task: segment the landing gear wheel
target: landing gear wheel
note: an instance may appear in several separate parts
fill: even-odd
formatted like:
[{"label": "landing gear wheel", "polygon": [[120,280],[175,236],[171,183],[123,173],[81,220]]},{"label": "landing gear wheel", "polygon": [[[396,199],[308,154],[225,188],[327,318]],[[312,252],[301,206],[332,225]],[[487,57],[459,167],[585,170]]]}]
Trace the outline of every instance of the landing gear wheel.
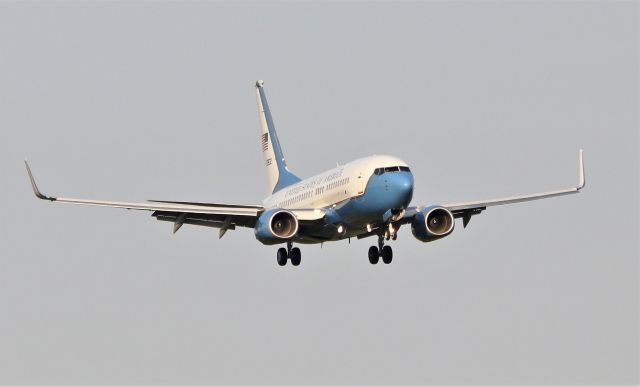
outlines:
[{"label": "landing gear wheel", "polygon": [[284,248],[279,248],[277,252],[277,261],[278,265],[282,266],[286,265],[287,259],[287,250]]},{"label": "landing gear wheel", "polygon": [[368,257],[371,264],[377,264],[379,260],[379,251],[377,247],[375,246],[371,246],[368,251]]},{"label": "landing gear wheel", "polygon": [[296,248],[292,248],[289,256],[291,261],[292,266],[296,266],[300,265],[301,261],[301,252],[299,248],[295,247]]},{"label": "landing gear wheel", "polygon": [[385,264],[388,264],[392,262],[393,254],[391,246],[387,246],[389,245],[383,247],[381,253],[382,259]]}]

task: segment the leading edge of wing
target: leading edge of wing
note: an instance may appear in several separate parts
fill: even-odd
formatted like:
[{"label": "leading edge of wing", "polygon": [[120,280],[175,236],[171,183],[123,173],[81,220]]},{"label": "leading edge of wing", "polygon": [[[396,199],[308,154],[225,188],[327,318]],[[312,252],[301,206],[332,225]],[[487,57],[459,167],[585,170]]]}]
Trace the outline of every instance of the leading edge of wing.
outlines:
[{"label": "leading edge of wing", "polygon": [[39,199],[65,203],[94,206],[154,211],[186,212],[195,213],[246,216],[257,216],[260,211],[262,211],[262,207],[249,205],[245,206],[241,205],[210,204],[200,203],[151,201],[144,203],[122,202],[72,198],[67,198],[44,195],[38,188],[29,165],[25,159],[25,165],[27,170],[34,194]]},{"label": "leading edge of wing", "polygon": [[586,183],[583,156],[584,151],[580,148],[579,153],[579,181],[578,186],[561,190],[551,191],[527,195],[501,198],[497,199],[489,199],[489,200],[460,203],[445,204],[444,206],[451,211],[457,211],[482,207],[486,207],[523,202],[571,194],[579,193],[582,188],[584,188]]}]

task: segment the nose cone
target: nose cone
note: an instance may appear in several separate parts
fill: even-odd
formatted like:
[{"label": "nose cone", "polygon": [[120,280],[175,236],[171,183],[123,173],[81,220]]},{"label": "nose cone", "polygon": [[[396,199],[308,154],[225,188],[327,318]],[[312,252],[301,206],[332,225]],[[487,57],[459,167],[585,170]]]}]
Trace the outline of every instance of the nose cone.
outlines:
[{"label": "nose cone", "polygon": [[365,193],[358,202],[362,207],[363,212],[368,214],[377,213],[381,214],[391,209],[404,209],[410,204],[413,194],[414,178],[410,171],[393,171],[380,174],[373,174],[368,181]]},{"label": "nose cone", "polygon": [[406,208],[410,203],[413,195],[414,179],[412,173],[403,171],[404,172],[399,172],[388,174],[388,180],[387,182],[390,192],[397,201],[396,208]]}]

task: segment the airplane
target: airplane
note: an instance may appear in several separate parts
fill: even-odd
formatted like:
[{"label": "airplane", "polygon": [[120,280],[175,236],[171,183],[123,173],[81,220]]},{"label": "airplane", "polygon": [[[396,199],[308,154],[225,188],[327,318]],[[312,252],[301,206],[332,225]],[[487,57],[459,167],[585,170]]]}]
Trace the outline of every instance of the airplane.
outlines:
[{"label": "airplane", "polygon": [[303,180],[288,169],[264,90],[264,81],[258,80],[255,85],[260,128],[260,142],[267,178],[267,197],[258,205],[155,200],[138,203],[81,199],[47,196],[40,192],[26,159],[25,164],[34,194],[37,198],[53,202],[152,211],[151,216],[160,221],[172,222],[174,234],[185,224],[217,228],[221,239],[227,231],[240,227],[253,228],[256,239],[264,245],[286,245],[277,250],[276,259],[278,265],[285,266],[288,260],[294,267],[301,264],[301,250],[292,244],[315,244],[354,238],[377,237],[377,244],[368,248],[368,261],[375,266],[381,258],[385,264],[392,263],[393,250],[386,242],[397,239],[398,231],[403,225],[410,225],[413,236],[421,242],[430,242],[446,237],[454,231],[455,219],[461,218],[465,229],[472,217],[481,213],[491,206],[504,205],[578,193],[585,185],[583,150],[579,150],[579,185],[572,188],[521,196],[461,203],[411,206],[414,184],[414,177],[408,164],[395,156],[374,155],[358,159]]}]

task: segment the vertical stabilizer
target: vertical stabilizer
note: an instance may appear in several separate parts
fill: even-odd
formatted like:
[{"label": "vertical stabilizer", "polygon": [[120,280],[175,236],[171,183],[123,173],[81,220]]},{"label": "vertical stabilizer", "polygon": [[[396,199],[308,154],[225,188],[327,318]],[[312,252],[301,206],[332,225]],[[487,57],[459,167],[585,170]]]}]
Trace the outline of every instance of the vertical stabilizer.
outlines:
[{"label": "vertical stabilizer", "polygon": [[264,158],[265,166],[267,174],[267,186],[268,194],[274,193],[288,186],[300,181],[300,179],[288,170],[286,164],[284,156],[275,129],[263,86],[265,81],[259,80],[256,83],[256,92],[261,133],[261,148]]}]

